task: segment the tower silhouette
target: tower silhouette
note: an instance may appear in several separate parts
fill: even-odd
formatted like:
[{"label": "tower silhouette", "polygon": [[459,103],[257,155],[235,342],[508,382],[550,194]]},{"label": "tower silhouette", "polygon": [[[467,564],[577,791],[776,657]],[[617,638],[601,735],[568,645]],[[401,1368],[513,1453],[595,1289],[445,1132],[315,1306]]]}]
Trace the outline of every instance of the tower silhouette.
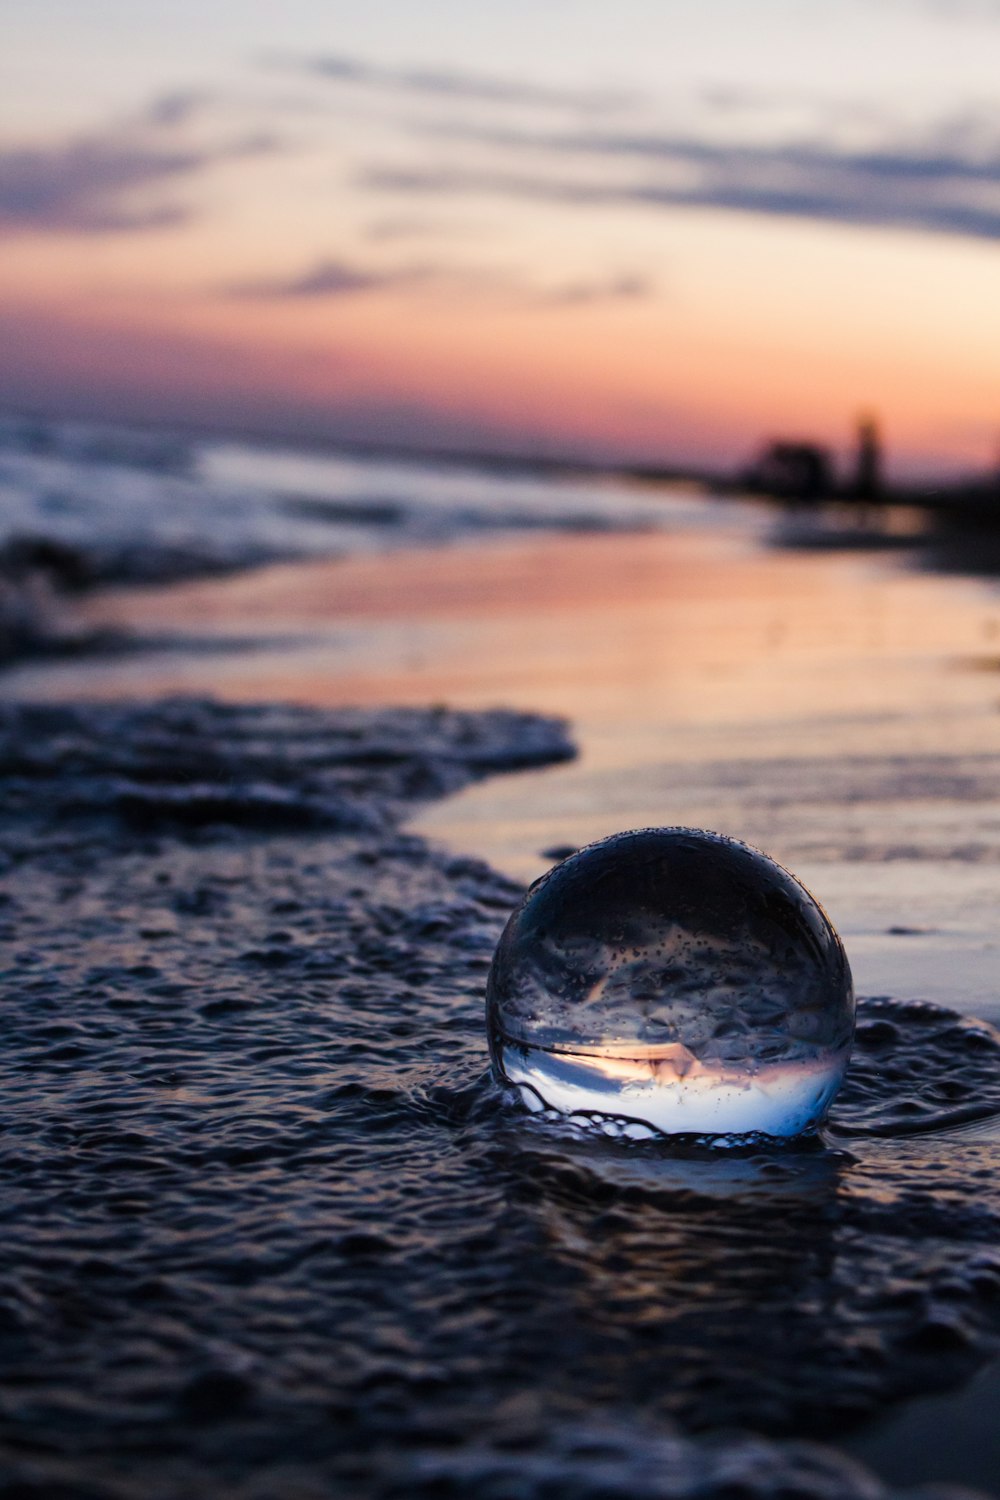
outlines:
[{"label": "tower silhouette", "polygon": [[883,490],[882,467],[882,444],[877,419],[870,413],[863,413],[858,420],[857,433],[856,467],[853,489],[854,497],[865,502],[879,499]]}]

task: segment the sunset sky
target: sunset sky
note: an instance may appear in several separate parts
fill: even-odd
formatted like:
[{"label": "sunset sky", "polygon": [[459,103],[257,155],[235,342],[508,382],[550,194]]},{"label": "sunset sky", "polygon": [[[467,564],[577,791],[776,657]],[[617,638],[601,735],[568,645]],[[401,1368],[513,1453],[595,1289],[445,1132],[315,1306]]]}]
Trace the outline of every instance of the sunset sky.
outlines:
[{"label": "sunset sky", "polygon": [[765,436],[816,436],[846,451],[860,410],[878,413],[897,474],[953,473],[996,463],[1000,452],[1000,0],[382,0],[364,5],[328,0],[0,0],[0,403],[9,409],[200,424],[396,444],[723,465],[747,459]]}]

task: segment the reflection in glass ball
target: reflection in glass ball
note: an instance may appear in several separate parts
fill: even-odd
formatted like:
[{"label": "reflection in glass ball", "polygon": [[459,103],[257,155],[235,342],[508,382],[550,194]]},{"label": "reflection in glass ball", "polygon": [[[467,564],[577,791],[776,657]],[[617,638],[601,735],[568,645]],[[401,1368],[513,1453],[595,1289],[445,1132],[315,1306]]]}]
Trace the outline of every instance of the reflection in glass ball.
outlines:
[{"label": "reflection in glass ball", "polygon": [[501,1079],[518,1087],[530,1109],[632,1121],[668,1134],[794,1136],[815,1128],[824,1118],[846,1072],[853,1034],[854,1002],[851,973],[840,939],[820,907],[796,879],[761,852],[717,834],[680,827],[620,833],[578,851],[534,883],[508,922],[495,953],[487,985],[487,1032],[494,1069]]}]

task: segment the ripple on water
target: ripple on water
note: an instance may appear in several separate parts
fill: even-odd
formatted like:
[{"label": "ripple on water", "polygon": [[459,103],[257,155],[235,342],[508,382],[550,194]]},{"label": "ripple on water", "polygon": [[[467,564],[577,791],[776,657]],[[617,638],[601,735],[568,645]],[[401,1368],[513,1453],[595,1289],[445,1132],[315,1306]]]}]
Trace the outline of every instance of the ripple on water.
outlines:
[{"label": "ripple on water", "polygon": [[[519,892],[481,865],[436,853],[391,826],[415,757],[433,777],[455,777],[457,756],[516,748],[516,722],[413,714],[405,721],[198,707],[145,710],[144,729],[82,709],[10,726],[3,903],[0,1202],[0,1449],[12,1494],[168,1500],[185,1495],[524,1496],[804,1496],[808,1500],[867,1500],[885,1491],[840,1455],[807,1447],[894,1399],[962,1380],[996,1349],[1000,1326],[1000,1182],[993,1129],[967,1113],[1000,1101],[998,1035],[933,1006],[862,1001],[855,1058],[823,1143],[718,1154],[556,1133],[511,1108],[487,1077],[480,1004],[491,949]],[[109,793],[119,776],[184,779],[196,764],[221,783],[279,776],[290,795],[361,798],[382,831],[323,820],[315,830],[243,819],[245,799],[213,800],[214,822],[137,824]],[[337,769],[315,760],[340,721]],[[392,767],[364,753],[389,739],[398,753]],[[741,1439],[702,1436],[735,1425],[757,1435]]]}]

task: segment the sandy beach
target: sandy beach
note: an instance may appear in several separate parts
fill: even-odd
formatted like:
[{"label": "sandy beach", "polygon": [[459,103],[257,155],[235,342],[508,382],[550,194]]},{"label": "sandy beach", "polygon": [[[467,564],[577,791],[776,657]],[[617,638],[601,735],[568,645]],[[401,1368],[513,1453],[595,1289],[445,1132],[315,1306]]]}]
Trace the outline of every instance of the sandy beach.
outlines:
[{"label": "sandy beach", "polygon": [[999,1020],[994,922],[1000,859],[1000,773],[995,762],[1000,701],[1000,598],[991,582],[930,573],[918,553],[772,547],[758,510],[728,523],[705,504],[703,526],[650,534],[547,536],[270,567],[226,578],[101,593],[84,604],[86,627],[130,631],[146,648],[82,661],[25,666],[6,674],[5,692],[22,699],[128,698],[209,692],[229,700],[278,700],[319,706],[446,703],[475,710],[502,704],[566,717],[580,756],[568,767],[483,783],[420,814],[414,828],[526,882],[552,863],[544,851],[583,843],[623,828],[675,823],[711,828],[747,839],[794,869],[825,905],[850,946],[858,986],[869,993],[907,991]]}]

